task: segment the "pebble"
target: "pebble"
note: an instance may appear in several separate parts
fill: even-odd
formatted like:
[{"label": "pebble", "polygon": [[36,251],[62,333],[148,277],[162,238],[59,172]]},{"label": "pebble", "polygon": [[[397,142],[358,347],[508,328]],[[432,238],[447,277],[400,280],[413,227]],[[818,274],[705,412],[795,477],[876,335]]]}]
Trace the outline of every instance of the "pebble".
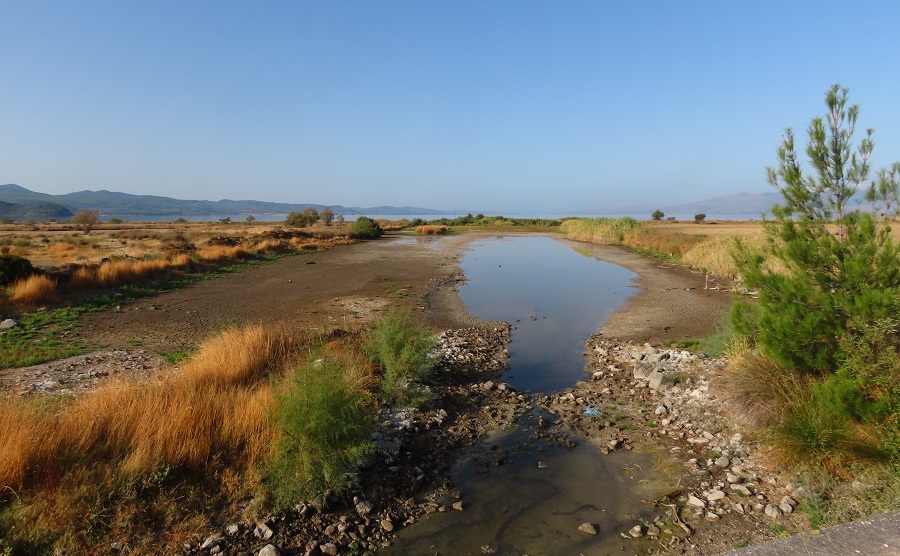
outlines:
[{"label": "pebble", "polygon": [[271,544],[269,544],[260,549],[257,556],[280,556],[281,554],[278,548]]},{"label": "pebble", "polygon": [[578,530],[584,533],[591,535],[598,535],[598,529],[594,524],[585,522],[578,527]]}]

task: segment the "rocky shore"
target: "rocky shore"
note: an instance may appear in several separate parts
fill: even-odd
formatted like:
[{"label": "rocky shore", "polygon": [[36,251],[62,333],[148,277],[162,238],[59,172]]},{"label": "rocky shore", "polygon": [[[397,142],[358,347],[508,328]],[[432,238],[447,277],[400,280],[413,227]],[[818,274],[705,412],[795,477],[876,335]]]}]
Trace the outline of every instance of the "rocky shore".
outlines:
[{"label": "rocky shore", "polygon": [[557,423],[602,446],[601,450],[665,450],[683,466],[672,480],[678,487],[664,497],[653,502],[659,513],[653,523],[637,523],[625,536],[635,538],[649,536],[657,541],[651,551],[669,554],[719,554],[738,547],[776,537],[785,532],[805,529],[805,518],[794,514],[799,498],[798,489],[778,474],[766,468],[758,445],[729,420],[725,401],[718,392],[717,383],[726,365],[725,360],[698,356],[686,351],[620,341],[594,336],[588,343],[588,380],[561,394],[541,397],[537,403],[559,417]]}]

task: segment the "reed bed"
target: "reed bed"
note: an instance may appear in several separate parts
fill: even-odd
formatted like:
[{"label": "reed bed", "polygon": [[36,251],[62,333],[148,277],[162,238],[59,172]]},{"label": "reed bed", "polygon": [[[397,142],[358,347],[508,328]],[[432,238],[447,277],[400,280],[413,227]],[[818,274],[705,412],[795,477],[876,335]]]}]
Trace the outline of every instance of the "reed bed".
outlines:
[{"label": "reed bed", "polygon": [[626,235],[634,235],[645,231],[645,227],[638,220],[627,217],[621,218],[586,218],[571,219],[564,221],[561,225],[561,229],[569,239],[593,243],[618,245],[623,243]]}]

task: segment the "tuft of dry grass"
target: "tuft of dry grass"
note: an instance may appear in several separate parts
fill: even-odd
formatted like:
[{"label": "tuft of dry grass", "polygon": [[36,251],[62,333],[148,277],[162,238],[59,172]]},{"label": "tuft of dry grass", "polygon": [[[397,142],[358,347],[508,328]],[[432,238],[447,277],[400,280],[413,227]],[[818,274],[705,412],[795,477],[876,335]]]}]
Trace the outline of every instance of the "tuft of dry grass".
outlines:
[{"label": "tuft of dry grass", "polygon": [[222,262],[250,257],[252,254],[248,249],[240,245],[236,246],[211,245],[198,249],[197,254],[200,259],[212,262]]},{"label": "tuft of dry grass", "polygon": [[415,228],[415,233],[418,235],[439,235],[445,233],[449,231],[449,227],[444,225],[420,225]]},{"label": "tuft of dry grass", "polygon": [[49,431],[35,406],[19,399],[3,397],[0,400],[0,436],[3,440],[3,447],[0,451],[0,490],[4,487],[15,489],[23,484],[28,469],[33,463],[46,457],[45,449],[49,446],[43,441]]},{"label": "tuft of dry grass", "polygon": [[681,257],[684,262],[692,266],[704,269],[716,276],[734,280],[740,277],[732,255],[735,243],[734,238],[720,237],[701,241],[685,252]]},{"label": "tuft of dry grass", "polygon": [[35,305],[45,303],[51,301],[56,295],[56,282],[48,277],[41,275],[33,275],[29,277],[18,281],[9,288],[8,299],[13,303],[24,305]]},{"label": "tuft of dry grass", "polygon": [[727,368],[723,388],[725,397],[737,421],[754,428],[770,427],[780,423],[792,401],[804,396],[811,386],[809,380],[796,372],[785,369],[770,357],[755,349],[746,349],[732,355]]}]

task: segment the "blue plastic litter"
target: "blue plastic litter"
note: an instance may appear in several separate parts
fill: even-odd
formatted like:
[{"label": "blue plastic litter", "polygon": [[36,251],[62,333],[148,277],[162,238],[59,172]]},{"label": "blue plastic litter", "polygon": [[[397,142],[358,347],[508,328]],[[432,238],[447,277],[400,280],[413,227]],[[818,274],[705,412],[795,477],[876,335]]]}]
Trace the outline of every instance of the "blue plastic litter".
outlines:
[{"label": "blue plastic litter", "polygon": [[599,415],[600,411],[592,407],[587,407],[583,412],[584,415]]}]

